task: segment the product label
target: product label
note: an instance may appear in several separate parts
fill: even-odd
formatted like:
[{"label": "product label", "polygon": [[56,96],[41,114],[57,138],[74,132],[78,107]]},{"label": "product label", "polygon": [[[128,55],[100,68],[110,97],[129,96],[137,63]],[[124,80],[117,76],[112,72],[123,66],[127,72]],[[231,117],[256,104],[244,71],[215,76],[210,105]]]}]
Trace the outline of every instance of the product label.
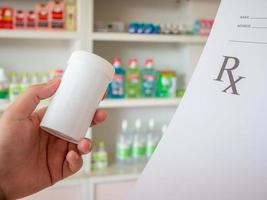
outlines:
[{"label": "product label", "polygon": [[130,158],[131,156],[132,150],[130,145],[124,144],[118,144],[116,151],[116,154],[117,158],[121,159],[119,160],[124,160]]},{"label": "product label", "polygon": [[138,75],[128,75],[128,80],[133,84],[138,84],[140,79],[140,76]]},{"label": "product label", "polygon": [[108,166],[108,157],[106,153],[102,153],[98,152],[99,153],[94,153],[93,158],[93,167],[96,169],[100,169],[104,168]]},{"label": "product label", "polygon": [[123,75],[114,75],[113,80],[111,84],[112,90],[112,95],[123,95],[124,93],[124,79]]},{"label": "product label", "polygon": [[146,150],[145,145],[141,144],[137,144],[139,145],[134,145],[133,148],[133,153],[132,154],[134,158],[138,158],[144,156],[146,152]]},{"label": "product label", "polygon": [[145,96],[152,96],[154,92],[155,88],[155,84],[156,76],[154,75],[149,75],[145,74],[143,77],[143,91]]}]

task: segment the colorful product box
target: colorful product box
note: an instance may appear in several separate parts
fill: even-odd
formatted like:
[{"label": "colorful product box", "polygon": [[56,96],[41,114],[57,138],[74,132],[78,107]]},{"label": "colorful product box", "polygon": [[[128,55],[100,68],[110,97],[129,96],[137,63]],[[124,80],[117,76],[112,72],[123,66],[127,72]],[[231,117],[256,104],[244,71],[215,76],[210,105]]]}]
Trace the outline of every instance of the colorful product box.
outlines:
[{"label": "colorful product box", "polygon": [[26,22],[26,13],[22,10],[17,10],[15,13],[15,18],[14,27],[17,28],[25,28]]},{"label": "colorful product box", "polygon": [[26,21],[26,27],[29,28],[36,28],[36,24],[37,18],[36,20],[36,15],[35,11],[29,11],[27,12]]},{"label": "colorful product box", "polygon": [[64,2],[58,1],[60,0],[57,0],[50,2],[48,5],[50,11],[51,23],[51,28],[54,29],[63,29],[64,27]]},{"label": "colorful product box", "polygon": [[177,84],[176,72],[174,71],[160,71],[158,72],[157,89],[157,96],[160,97],[174,97],[176,96]]},{"label": "colorful product box", "polygon": [[0,7],[0,29],[3,28],[3,18],[2,14],[3,10],[2,12],[3,8]]},{"label": "colorful product box", "polygon": [[2,7],[0,10],[0,28],[7,29],[13,29],[13,22],[14,12],[13,8],[7,7]]},{"label": "colorful product box", "polygon": [[50,20],[49,12],[49,8],[47,4],[37,4],[36,7],[37,23],[37,27],[40,28],[49,28],[49,18]]}]

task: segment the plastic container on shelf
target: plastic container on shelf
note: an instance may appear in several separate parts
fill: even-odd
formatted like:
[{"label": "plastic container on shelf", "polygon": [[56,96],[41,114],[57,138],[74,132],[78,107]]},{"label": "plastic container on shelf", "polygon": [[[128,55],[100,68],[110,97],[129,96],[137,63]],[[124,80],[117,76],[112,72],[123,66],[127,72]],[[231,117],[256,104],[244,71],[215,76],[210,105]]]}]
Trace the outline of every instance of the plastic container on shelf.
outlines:
[{"label": "plastic container on shelf", "polygon": [[20,81],[19,86],[20,94],[22,94],[29,88],[30,84],[29,77],[28,78],[28,73],[26,72],[22,72],[21,79],[21,83]]},{"label": "plastic container on shelf", "polygon": [[20,93],[20,88],[19,86],[17,74],[14,72],[12,72],[11,75],[11,80],[9,86],[9,100],[12,102],[16,100]]},{"label": "plastic container on shelf", "polygon": [[75,31],[76,29],[77,23],[76,25],[77,15],[77,4],[76,0],[66,0],[64,1],[65,5],[65,29],[68,31]]},{"label": "plastic container on shelf", "polygon": [[145,159],[146,147],[146,138],[145,134],[142,130],[142,126],[141,121],[140,119],[137,119],[135,123],[135,129],[133,135],[133,146],[132,153],[133,163],[136,164],[145,162],[146,158]]},{"label": "plastic container on shelf", "polygon": [[119,58],[115,58],[113,61],[113,65],[115,70],[115,73],[112,81],[109,85],[108,92],[108,98],[114,99],[123,98],[125,97],[125,70],[122,68],[120,59]]},{"label": "plastic container on shelf", "polygon": [[148,160],[153,154],[156,149],[157,146],[160,139],[160,135],[155,130],[155,121],[154,119],[150,119],[149,121],[148,128],[149,126],[148,131],[146,137],[146,156]]},{"label": "plastic container on shelf", "polygon": [[145,64],[145,68],[143,69],[141,74],[142,80],[142,87],[141,91],[142,97],[155,97],[156,95],[156,85],[157,73],[156,71],[153,67],[153,59],[147,59]]},{"label": "plastic container on shelf", "polygon": [[100,170],[104,169],[108,167],[108,154],[105,147],[105,143],[100,141],[99,146],[97,151],[93,153],[93,169],[96,170]]},{"label": "plastic container on shelf", "polygon": [[0,68],[0,100],[6,100],[8,97],[8,79],[6,75],[5,70],[2,68]]},{"label": "plastic container on shelf", "polygon": [[123,119],[121,127],[121,131],[118,136],[117,138],[116,149],[116,159],[118,164],[121,165],[126,165],[131,163],[132,147],[132,136],[128,129],[128,121]]},{"label": "plastic container on shelf", "polygon": [[133,58],[132,58],[129,63],[129,67],[126,71],[126,85],[125,89],[126,97],[129,98],[137,98],[141,96],[141,71],[137,66],[137,59]]}]

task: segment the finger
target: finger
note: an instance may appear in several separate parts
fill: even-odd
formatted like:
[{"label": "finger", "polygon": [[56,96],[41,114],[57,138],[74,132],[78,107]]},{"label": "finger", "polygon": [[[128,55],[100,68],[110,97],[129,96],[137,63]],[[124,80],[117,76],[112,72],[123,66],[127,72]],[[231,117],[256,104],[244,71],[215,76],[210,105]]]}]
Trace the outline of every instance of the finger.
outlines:
[{"label": "finger", "polygon": [[103,110],[99,110],[101,109],[97,110],[94,116],[93,121],[91,125],[95,125],[100,123],[104,121],[105,121],[105,120],[107,117],[107,113]]},{"label": "finger", "polygon": [[66,156],[66,159],[64,163],[63,170],[64,170],[63,172],[64,178],[65,178],[77,172],[81,169],[83,162],[81,155],[80,155],[76,152],[72,150],[71,152],[70,150]]},{"label": "finger", "polygon": [[92,148],[92,143],[89,139],[85,138],[82,140],[81,140],[77,146],[78,150],[80,153],[82,155],[90,153]]},{"label": "finger", "polygon": [[40,101],[40,100],[48,98],[52,96],[56,91],[60,84],[60,80],[59,79],[55,79],[47,83],[43,84],[35,85],[31,87],[21,96],[13,103],[7,111],[8,113],[12,115],[12,114],[17,118],[25,118],[29,117],[36,108]]},{"label": "finger", "polygon": [[35,113],[37,114],[39,121],[43,121],[42,120],[47,110],[47,107],[45,107],[38,109]]}]

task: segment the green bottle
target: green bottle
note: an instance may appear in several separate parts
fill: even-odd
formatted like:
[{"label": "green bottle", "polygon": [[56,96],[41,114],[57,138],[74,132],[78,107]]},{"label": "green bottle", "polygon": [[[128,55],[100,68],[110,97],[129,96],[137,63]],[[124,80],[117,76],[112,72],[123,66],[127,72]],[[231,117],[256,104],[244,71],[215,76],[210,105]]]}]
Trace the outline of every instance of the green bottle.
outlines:
[{"label": "green bottle", "polygon": [[19,96],[20,92],[19,84],[18,83],[17,76],[16,72],[12,72],[11,75],[11,81],[9,85],[9,99],[11,102],[15,101],[18,96]]},{"label": "green bottle", "polygon": [[30,85],[28,77],[28,73],[26,72],[22,72],[21,79],[21,81],[19,85],[20,90],[20,94],[22,94],[28,89]]},{"label": "green bottle", "polygon": [[140,69],[138,69],[137,65],[137,61],[135,58],[131,58],[129,63],[129,67],[126,72],[126,85],[125,89],[127,99],[128,98],[137,98],[141,96],[141,73]]}]

